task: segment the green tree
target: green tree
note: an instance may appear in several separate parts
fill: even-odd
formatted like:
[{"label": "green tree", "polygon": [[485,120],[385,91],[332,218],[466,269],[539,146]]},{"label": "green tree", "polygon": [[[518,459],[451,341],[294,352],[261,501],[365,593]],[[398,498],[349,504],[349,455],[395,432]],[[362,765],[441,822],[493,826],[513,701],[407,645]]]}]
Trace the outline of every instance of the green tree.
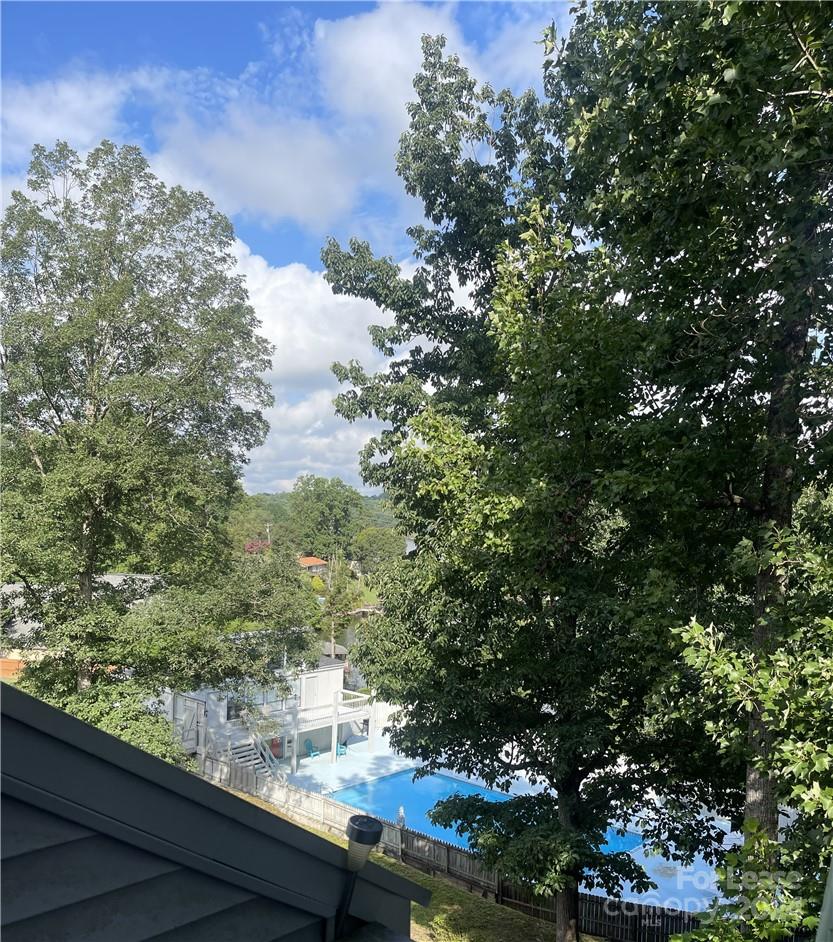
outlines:
[{"label": "green tree", "polygon": [[90,603],[95,575],[126,553],[155,572],[177,577],[203,570],[215,556],[244,452],[263,440],[266,426],[259,410],[272,400],[261,374],[269,362],[270,347],[256,332],[258,324],[231,254],[233,228],[203,195],[164,185],[154,177],[138,148],[101,143],[82,161],[66,144],[34,149],[28,179],[29,197],[15,190],[2,224],[3,355],[4,534],[7,575],[35,585],[75,582],[82,597]]},{"label": "green tree", "polygon": [[[675,803],[711,791],[711,808],[733,809],[739,762],[747,767],[746,817],[774,835],[778,800],[795,802],[779,771],[773,716],[762,694],[747,713],[708,697],[709,677],[673,629],[691,620],[716,625],[767,674],[770,655],[792,647],[790,575],[771,548],[791,539],[795,500],[807,483],[828,481],[830,412],[830,20],[825,5],[602,3],[582,7],[566,46],[549,34],[544,103],[481,88],[431,40],[398,161],[407,190],[423,199],[431,225],[413,230],[420,267],[412,280],[360,242],[323,252],[334,289],[372,299],[394,314],[395,327],[371,334],[390,357],[400,343],[416,345],[382,374],[369,377],[356,362],[335,369],[352,386],[337,403],[345,418],[372,414],[387,426],[365,455],[366,480],[385,486],[403,526],[417,538],[418,559],[385,575],[385,615],[363,634],[364,669],[405,711],[400,744],[432,765],[448,760],[500,783],[499,742],[513,742],[503,716],[525,716],[500,677],[512,678],[534,707],[552,709],[551,726],[525,749],[545,765],[547,742],[565,743],[561,764],[578,741],[607,768],[607,731],[615,731],[636,792],[648,785],[652,761],[668,771],[668,818],[646,816],[648,838],[684,849],[720,836]],[[561,801],[487,809],[457,802],[441,813],[471,829],[480,850],[546,889],[574,888],[583,868],[607,865],[597,857],[600,823],[615,812],[619,783],[598,775],[615,800],[584,808],[587,785],[570,801],[568,763],[548,767],[571,820],[564,826]],[[532,673],[531,656],[551,641],[574,677],[590,677],[589,712],[568,702],[549,672]],[[574,897],[560,900],[559,938],[568,930]],[[807,712],[801,686],[787,683],[782,696]],[[455,278],[470,294],[465,309],[451,303]],[[615,691],[617,657],[633,674]],[[825,716],[820,707],[807,727],[823,736]],[[471,647],[465,670],[480,681],[484,693],[455,666]],[[501,631],[518,642],[501,651],[494,637]],[[745,546],[762,565],[740,565]],[[687,767],[681,744],[702,760]],[[722,747],[708,751],[703,726]],[[593,703],[607,722],[594,725]]]},{"label": "green tree", "polygon": [[[424,69],[414,79],[415,101],[408,106],[410,125],[402,137],[396,166],[407,192],[423,201],[426,223],[409,228],[418,267],[413,277],[406,278],[392,258],[375,258],[368,243],[353,239],[345,249],[331,239],[322,251],[326,278],[335,292],[366,298],[393,316],[393,327],[372,326],[371,338],[381,352],[395,358],[388,369],[371,376],[355,361],[333,365],[337,379],[352,386],[336,399],[338,411],[349,421],[364,416],[384,420],[386,431],[370,440],[362,455],[362,472],[366,482],[383,487],[396,509],[397,462],[389,460],[393,450],[407,435],[407,421],[430,401],[462,417],[472,429],[485,422],[502,382],[486,322],[502,244],[518,245],[522,229],[520,219],[531,200],[551,178],[560,178],[561,151],[545,134],[541,105],[531,92],[516,98],[506,91],[497,93],[488,85],[479,86],[456,56],[444,56],[445,38],[423,37]],[[469,298],[461,304],[454,288],[464,286]]]},{"label": "green tree", "polygon": [[383,563],[394,560],[405,555],[405,538],[396,531],[390,528],[373,526],[364,528],[358,532],[352,542],[351,549],[351,556],[360,563],[363,574],[375,574]]},{"label": "green tree", "polygon": [[344,553],[363,524],[363,506],[361,494],[338,478],[325,478],[312,475],[301,475],[296,481],[289,500],[291,523],[301,552],[311,553],[327,559],[339,553]]},{"label": "green tree", "polygon": [[190,691],[205,687],[239,692],[254,684],[289,688],[286,674],[315,656],[316,629],[320,621],[320,606],[292,555],[269,554],[239,558],[213,581],[194,588],[149,586],[128,581],[117,588],[97,582],[91,603],[79,598],[76,592],[52,590],[38,609],[38,621],[25,639],[14,642],[37,651],[18,681],[25,690],[164,758],[182,762],[182,753],[161,710],[161,695],[168,690]]},{"label": "green tree", "polygon": [[273,543],[279,548],[299,551],[298,538],[290,518],[288,494],[260,494],[250,495],[241,493],[231,509],[228,524],[228,534],[233,549],[237,552],[245,551],[247,544],[256,543]]},{"label": "green tree", "polygon": [[34,149],[28,179],[29,196],[15,191],[2,223],[3,348],[2,352],[4,577],[23,584],[21,614],[39,625],[30,640],[47,654],[26,667],[21,682],[35,693],[88,719],[117,724],[125,736],[164,753],[171,741],[157,711],[145,709],[165,682],[184,687],[266,670],[271,656],[255,632],[245,641],[231,637],[220,604],[206,607],[195,594],[169,592],[131,609],[131,593],[110,591],[97,577],[125,559],[176,584],[200,578],[207,584],[205,599],[218,596],[208,588],[224,572],[225,526],[246,451],[262,441],[267,426],[259,410],[272,400],[261,374],[269,363],[270,346],[257,333],[258,324],[232,257],[232,226],[203,195],[164,185],[154,177],[139,149],[104,142],[82,160],[66,144]]},{"label": "green tree", "polygon": [[[722,875],[725,896],[733,902],[718,908],[700,937],[736,940],[745,935],[763,939],[783,938],[798,930],[814,928],[819,911],[833,836],[833,618],[833,491],[809,487],[797,502],[794,528],[788,533],[783,531],[762,558],[750,541],[739,547],[736,563],[754,573],[771,566],[789,587],[777,614],[782,629],[778,644],[763,652],[744,642],[731,625],[724,627],[693,622],[682,631],[686,660],[703,680],[690,709],[706,709],[715,716],[709,730],[724,753],[744,746],[745,727],[735,719],[758,709],[764,722],[776,731],[771,751],[753,758],[759,771],[777,783],[779,803],[793,810],[777,844],[754,820],[746,824],[747,844],[727,862]],[[725,926],[727,910],[735,919]]]},{"label": "green tree", "polygon": [[[715,582],[730,568],[727,557],[744,538],[750,540],[761,558],[778,535],[792,526],[795,503],[806,482],[826,479],[830,469],[831,196],[830,130],[833,123],[832,12],[827,4],[700,3],[683,5],[603,3],[582,8],[563,56],[545,78],[550,95],[568,104],[562,128],[568,148],[579,224],[616,256],[622,296],[632,318],[645,326],[642,419],[636,426],[632,452],[645,455],[654,475],[651,498],[642,508],[679,544],[709,543],[714,548]],[[732,632],[765,658],[784,636],[783,606],[790,589],[786,571],[772,564],[759,568],[750,581],[732,586],[738,605]],[[749,754],[746,815],[775,840],[778,829],[778,783],[761,769],[774,745],[775,732],[765,723],[762,706],[754,703],[747,717]]]},{"label": "green tree", "polygon": [[330,643],[330,655],[335,657],[335,644],[342,640],[353,619],[350,614],[360,605],[362,595],[361,586],[342,556],[335,556],[330,562],[322,622]]},{"label": "green tree", "polygon": [[509,254],[501,268],[490,318],[490,331],[507,391],[493,411],[494,424],[473,436],[459,419],[430,407],[411,422],[412,439],[394,452],[403,484],[396,510],[420,546],[416,559],[382,571],[384,614],[360,632],[356,660],[379,695],[401,706],[403,722],[390,733],[397,747],[423,761],[426,772],[446,766],[506,789],[519,773],[547,788],[537,794],[495,803],[463,797],[439,803],[433,817],[468,834],[473,847],[505,875],[556,897],[557,938],[575,938],[578,928],[578,892],[582,884],[618,893],[624,880],[643,890],[651,884],[629,853],[605,853],[606,831],[637,819],[647,840],[681,861],[697,852],[716,858],[724,835],[714,817],[700,817],[701,807],[731,818],[739,812],[740,763],[717,763],[700,717],[664,719],[655,706],[680,648],[672,632],[705,587],[691,571],[685,584],[647,557],[649,533],[629,521],[617,504],[623,473],[619,446],[632,404],[629,369],[640,339],[621,304],[613,302],[613,270],[606,254],[582,255],[540,213],[532,215],[523,251]]}]

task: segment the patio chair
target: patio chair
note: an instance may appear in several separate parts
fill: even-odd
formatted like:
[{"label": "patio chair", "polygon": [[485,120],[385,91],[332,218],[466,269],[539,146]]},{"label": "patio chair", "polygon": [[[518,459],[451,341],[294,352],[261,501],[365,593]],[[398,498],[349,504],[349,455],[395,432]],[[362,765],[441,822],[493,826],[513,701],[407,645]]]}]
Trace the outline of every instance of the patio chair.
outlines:
[{"label": "patio chair", "polygon": [[307,758],[314,758],[320,756],[319,750],[316,750],[311,739],[307,738],[304,742],[304,746],[307,752]]},{"label": "patio chair", "polygon": [[337,743],[336,752],[337,756],[345,756],[347,753],[347,747],[345,744]]}]

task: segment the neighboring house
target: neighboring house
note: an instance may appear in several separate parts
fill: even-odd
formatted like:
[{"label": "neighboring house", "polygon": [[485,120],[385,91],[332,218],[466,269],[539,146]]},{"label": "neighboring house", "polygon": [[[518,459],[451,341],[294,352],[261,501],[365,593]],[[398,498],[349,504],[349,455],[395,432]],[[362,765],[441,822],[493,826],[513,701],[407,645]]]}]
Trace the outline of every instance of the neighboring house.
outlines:
[{"label": "neighboring house", "polygon": [[328,565],[327,561],[316,556],[300,556],[298,561],[301,568],[311,575],[322,575],[326,574]]},{"label": "neighboring house", "polygon": [[[348,878],[346,850],[100,731],[5,684],[2,697],[2,935],[4,942],[41,942],[49,939],[92,942],[163,940],[167,942],[236,942],[240,940],[311,942],[334,939],[337,916]],[[429,892],[369,861],[359,872],[341,939],[403,941],[409,937],[411,900],[427,905]]]},{"label": "neighboring house", "polygon": [[244,700],[226,692],[210,689],[186,693],[177,692],[164,699],[168,714],[188,751],[215,757],[229,756],[240,764],[252,766],[261,772],[297,771],[299,760],[308,754],[307,746],[311,744],[315,752],[328,753],[333,762],[338,758],[338,746],[365,735],[372,751],[376,731],[375,712],[369,696],[346,689],[344,684],[345,660],[322,655],[317,666],[297,673],[290,679],[291,691],[285,698],[277,688],[260,687],[250,691]]},{"label": "neighboring house", "polygon": [[[298,673],[291,677],[291,693],[285,697],[275,688],[260,688],[250,691],[246,703],[225,692],[207,689],[190,692],[168,691],[162,698],[163,706],[188,752],[214,756],[229,756],[240,764],[252,766],[260,772],[296,771],[299,759],[308,754],[307,745],[311,744],[315,752],[328,753],[336,762],[339,747],[355,736],[367,736],[371,749],[375,733],[373,710],[368,697],[344,688],[345,660],[323,656],[316,667]],[[25,644],[25,637],[38,627],[14,611],[22,608],[22,585],[11,584],[2,586],[3,608],[10,614],[4,627],[6,639],[0,653],[0,677],[12,680],[26,661],[42,657],[45,652]],[[146,597],[161,583],[157,577],[132,574],[109,574],[96,578],[98,590],[105,591],[109,588],[130,592],[135,601]]]}]

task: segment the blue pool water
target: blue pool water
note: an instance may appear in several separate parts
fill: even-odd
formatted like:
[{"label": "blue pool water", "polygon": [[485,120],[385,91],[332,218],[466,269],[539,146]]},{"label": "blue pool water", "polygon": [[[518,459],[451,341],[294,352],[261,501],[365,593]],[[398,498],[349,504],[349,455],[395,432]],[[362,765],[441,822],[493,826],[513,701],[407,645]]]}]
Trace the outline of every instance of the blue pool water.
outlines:
[{"label": "blue pool water", "polygon": [[[505,801],[511,796],[442,774],[436,774],[412,781],[413,771],[407,770],[335,791],[329,797],[365,812],[392,821],[396,820],[399,807],[404,806],[406,827],[462,847],[468,847],[467,836],[458,836],[453,829],[446,829],[432,823],[426,813],[440,800],[457,793],[465,796],[480,795],[491,801]],[[628,831],[623,837],[610,830],[607,835],[607,848],[611,851],[629,851],[641,845],[641,837]]]}]

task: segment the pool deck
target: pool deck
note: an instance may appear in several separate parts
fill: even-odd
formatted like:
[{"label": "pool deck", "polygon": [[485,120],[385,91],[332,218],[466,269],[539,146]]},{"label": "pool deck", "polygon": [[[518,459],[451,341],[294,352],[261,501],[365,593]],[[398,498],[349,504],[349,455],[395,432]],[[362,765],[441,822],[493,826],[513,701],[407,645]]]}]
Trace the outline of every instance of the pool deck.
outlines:
[{"label": "pool deck", "polygon": [[332,763],[329,751],[314,758],[300,757],[298,765],[298,772],[286,776],[289,783],[310,792],[327,793],[409,769],[415,769],[419,763],[393,752],[385,735],[376,735],[372,752],[365,738],[348,744],[347,755],[338,757],[337,762]]},{"label": "pool deck", "polygon": [[[332,763],[330,752],[323,752],[315,758],[299,757],[298,770],[295,774],[287,773],[287,782],[310,792],[326,793],[410,769],[419,768],[419,761],[399,755],[391,748],[387,736],[380,734],[375,737],[373,750],[369,749],[367,739],[363,737],[354,737],[348,747],[347,755],[338,757],[336,763]],[[510,795],[526,794],[542,790],[529,784],[526,780],[519,778],[510,789]],[[451,770],[441,769],[442,774],[488,788],[487,783],[476,777],[467,777]]]}]

